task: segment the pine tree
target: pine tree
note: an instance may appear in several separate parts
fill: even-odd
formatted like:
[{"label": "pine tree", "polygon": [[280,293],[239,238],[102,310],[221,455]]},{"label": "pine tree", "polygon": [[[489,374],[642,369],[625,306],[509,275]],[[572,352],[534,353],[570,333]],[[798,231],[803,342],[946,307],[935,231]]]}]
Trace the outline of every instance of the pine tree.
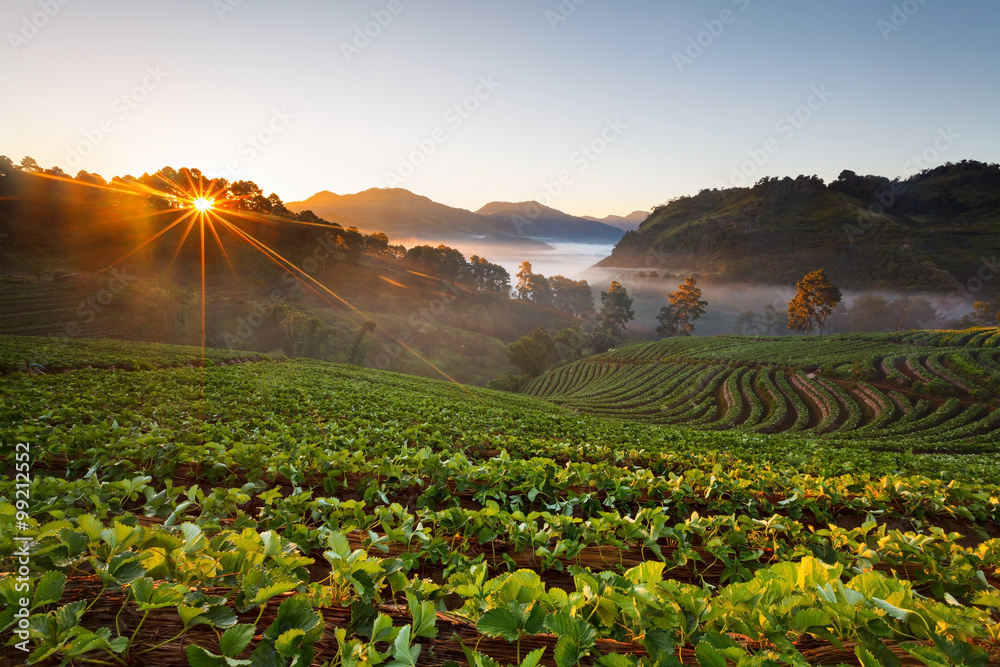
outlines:
[{"label": "pine tree", "polygon": [[797,293],[788,304],[788,318],[787,329],[805,334],[810,332],[814,322],[818,325],[821,336],[827,318],[841,300],[842,295],[839,289],[830,282],[823,269],[819,269],[806,275],[802,280],[797,283]]},{"label": "pine tree", "polygon": [[702,292],[696,285],[696,279],[690,275],[683,284],[679,285],[677,291],[667,294],[669,305],[663,307],[657,319],[661,323],[656,332],[664,337],[681,335],[689,336],[694,329],[694,321],[704,314],[707,301],[700,300]]},{"label": "pine tree", "polygon": [[634,318],[634,313],[632,309],[632,299],[628,296],[626,288],[616,281],[612,281],[608,292],[601,292],[602,309],[598,317],[610,335],[616,339],[625,328],[626,324]]}]

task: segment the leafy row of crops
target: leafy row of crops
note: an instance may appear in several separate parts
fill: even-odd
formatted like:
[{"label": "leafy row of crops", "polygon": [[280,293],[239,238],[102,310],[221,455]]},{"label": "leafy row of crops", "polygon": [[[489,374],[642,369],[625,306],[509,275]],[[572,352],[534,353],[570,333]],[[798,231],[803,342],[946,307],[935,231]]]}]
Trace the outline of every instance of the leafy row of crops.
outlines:
[{"label": "leafy row of crops", "polygon": [[732,336],[665,340],[657,343],[635,345],[562,366],[532,381],[523,392],[578,411],[645,422],[717,429],[741,429],[761,433],[797,432],[847,443],[891,434],[883,446],[900,451],[997,452],[1000,426],[1000,348],[993,347],[996,329],[976,329],[965,332],[924,333],[759,339]]},{"label": "leafy row of crops", "polygon": [[[906,455],[870,449],[868,441],[832,446],[818,440],[747,433],[681,430],[574,413],[536,399],[312,361],[250,364],[143,371],[84,369],[57,375],[14,374],[0,379],[0,433],[5,443],[26,443],[31,500],[20,508],[14,455],[6,462],[0,489],[0,564],[14,563],[19,535],[31,535],[27,654],[18,651],[20,595],[13,571],[0,580],[0,624],[6,657],[43,665],[63,661],[172,665],[438,665],[451,661],[485,667],[497,664],[616,667],[691,664],[959,664],[986,665],[1000,658],[1000,477],[994,455]],[[85,345],[72,351],[82,367],[115,351]],[[662,381],[714,383],[715,375],[694,371]],[[746,386],[747,371],[716,388],[731,394]],[[138,349],[117,342],[120,359],[139,357]],[[25,511],[26,531],[17,528],[18,511]]]},{"label": "leafy row of crops", "polygon": [[92,368],[136,370],[151,370],[155,368],[241,363],[270,359],[274,356],[237,350],[205,349],[198,347],[110,340],[88,340],[72,338],[22,336],[0,336],[0,374],[15,373],[57,373],[75,369]]}]

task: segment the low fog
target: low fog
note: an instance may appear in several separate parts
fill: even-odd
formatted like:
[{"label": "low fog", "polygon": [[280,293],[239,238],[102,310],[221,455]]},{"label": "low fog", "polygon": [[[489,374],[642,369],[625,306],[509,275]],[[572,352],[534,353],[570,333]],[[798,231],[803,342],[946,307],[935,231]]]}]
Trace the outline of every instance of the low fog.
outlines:
[{"label": "low fog", "polygon": [[[907,293],[883,290],[844,291],[842,302],[827,320],[824,333],[879,332],[925,328],[946,328],[972,311],[974,300],[988,300],[987,296],[966,295],[958,291]],[[786,320],[787,303],[796,293],[795,285],[773,285],[715,282],[708,278],[698,278],[698,286],[702,291],[702,299],[708,302],[705,314],[696,322],[695,335],[739,334],[746,335],[787,335]],[[594,289],[596,304],[600,308],[600,291],[606,291],[612,280],[617,280],[625,286],[633,300],[634,319],[627,331],[638,337],[656,337],[657,315],[666,301],[666,294],[674,291],[689,273],[660,272],[650,278],[650,271],[592,267],[583,273]]]}]

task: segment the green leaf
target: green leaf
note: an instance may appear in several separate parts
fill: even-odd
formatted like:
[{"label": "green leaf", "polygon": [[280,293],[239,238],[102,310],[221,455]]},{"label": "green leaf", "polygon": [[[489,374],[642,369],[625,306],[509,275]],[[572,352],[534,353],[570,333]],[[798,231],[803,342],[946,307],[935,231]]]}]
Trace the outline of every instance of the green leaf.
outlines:
[{"label": "green leaf", "polygon": [[949,659],[935,647],[905,642],[900,645],[913,656],[930,667],[949,667]]},{"label": "green leaf", "polygon": [[44,574],[36,585],[31,603],[31,609],[33,610],[41,606],[57,602],[62,596],[67,577],[63,573],[56,571],[49,571]]},{"label": "green leaf", "polygon": [[184,543],[181,548],[185,554],[190,554],[198,552],[204,549],[208,543],[201,528],[194,523],[186,522],[181,525],[180,529],[184,539]]},{"label": "green leaf", "polygon": [[407,596],[410,607],[412,619],[413,637],[423,637],[431,639],[436,638],[438,634],[436,627],[436,610],[433,603],[426,601],[418,603],[412,593],[407,592]]},{"label": "green leaf", "polygon": [[203,609],[199,607],[193,607],[182,604],[178,604],[177,609],[180,617],[185,628],[190,627],[197,618],[205,613]]},{"label": "green leaf", "polygon": [[208,651],[202,647],[193,644],[188,646],[186,652],[190,667],[227,667],[225,659]]},{"label": "green leaf", "polygon": [[805,631],[813,627],[827,628],[832,622],[830,615],[826,612],[820,609],[803,609],[797,612],[793,618],[793,625],[795,629],[801,630]]},{"label": "green leaf", "polygon": [[233,610],[223,604],[210,606],[203,616],[198,619],[196,624],[205,623],[217,628],[229,628],[236,624],[238,619]]},{"label": "green leaf", "polygon": [[726,667],[726,658],[706,641],[702,641],[697,644],[695,651],[699,664],[703,667]]},{"label": "green leaf", "polygon": [[581,650],[575,639],[568,637],[562,637],[558,641],[553,654],[557,667],[571,667],[576,664],[581,656]]},{"label": "green leaf", "polygon": [[93,516],[88,514],[77,516],[77,525],[85,532],[92,542],[98,540],[104,528],[103,524],[98,519]]},{"label": "green leaf", "polygon": [[521,663],[519,667],[536,667],[538,664],[544,652],[545,648],[543,647],[530,652]]},{"label": "green leaf", "polygon": [[602,667],[635,667],[636,664],[625,655],[612,653],[602,656],[596,663]]},{"label": "green leaf", "polygon": [[391,617],[380,612],[373,624],[371,638],[371,643],[386,642],[390,642],[394,640],[397,632],[393,625]]},{"label": "green leaf", "polygon": [[502,637],[512,642],[517,640],[520,623],[518,617],[507,605],[486,612],[478,621],[476,627],[479,632],[488,636]]},{"label": "green leaf", "polygon": [[301,647],[306,634],[304,630],[300,628],[293,628],[288,630],[279,636],[275,643],[275,648],[279,655],[287,657],[291,657],[297,654]]},{"label": "green leaf", "polygon": [[855,648],[855,652],[856,656],[863,667],[883,667],[867,649],[859,643]]},{"label": "green leaf", "polygon": [[[339,532],[331,532],[328,538],[328,544],[330,548],[330,552],[334,556],[345,560],[350,556],[351,552],[349,541],[344,535]],[[333,560],[325,552],[324,555],[329,560]]]},{"label": "green leaf", "polygon": [[313,610],[308,597],[304,595],[296,595],[283,601],[279,607],[275,620],[263,635],[264,638],[273,642],[282,634],[291,628],[300,628],[306,632],[305,642],[310,644],[322,638],[324,628],[322,615]]},{"label": "green leaf", "polygon": [[916,614],[913,611],[899,608],[891,604],[884,600],[877,598],[871,598],[874,605],[896,619],[902,622],[907,622],[911,615]]},{"label": "green leaf", "polygon": [[252,639],[256,631],[256,627],[252,624],[239,624],[226,629],[221,636],[219,644],[221,652],[226,656],[231,657],[236,657],[243,651]]},{"label": "green leaf", "polygon": [[141,577],[132,582],[130,586],[130,591],[134,601],[137,605],[147,603],[151,600],[153,593],[153,580],[149,577]]},{"label": "green leaf", "polygon": [[399,632],[393,644],[393,661],[386,667],[415,667],[421,648],[420,644],[410,646],[410,626],[404,626]]},{"label": "green leaf", "polygon": [[145,574],[146,572],[138,555],[133,552],[127,552],[113,556],[108,565],[108,572],[113,578],[118,585],[123,586],[130,583]]},{"label": "green leaf", "polygon": [[300,582],[296,579],[286,578],[282,578],[258,589],[253,596],[252,601],[255,606],[263,604],[272,598],[297,588]]}]

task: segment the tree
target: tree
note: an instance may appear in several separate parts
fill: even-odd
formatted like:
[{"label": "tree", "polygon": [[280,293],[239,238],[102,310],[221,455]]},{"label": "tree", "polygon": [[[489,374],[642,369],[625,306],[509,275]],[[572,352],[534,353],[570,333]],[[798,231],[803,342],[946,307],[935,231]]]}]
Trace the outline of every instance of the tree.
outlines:
[{"label": "tree", "polygon": [[840,290],[830,282],[823,269],[818,269],[808,274],[796,284],[797,293],[788,304],[788,316],[787,329],[805,334],[810,332],[814,322],[818,325],[821,336],[827,318],[841,301],[842,296]]},{"label": "tree", "polygon": [[502,266],[491,263],[487,260],[477,255],[472,255],[467,269],[470,281],[480,292],[501,295],[509,295],[510,289],[510,279],[509,274]]},{"label": "tree", "polygon": [[355,334],[352,343],[349,359],[349,363],[356,365],[362,365],[369,351],[370,344],[366,344],[366,340],[377,327],[377,323],[372,320],[366,320]]},{"label": "tree", "polygon": [[675,337],[679,335],[679,324],[677,315],[672,305],[668,304],[661,308],[660,312],[657,316],[658,325],[656,331],[657,335],[661,338]]},{"label": "tree", "polygon": [[848,314],[848,324],[851,332],[885,332],[902,329],[902,317],[897,316],[898,310],[890,307],[890,303],[885,297],[872,293],[865,293],[856,298]]},{"label": "tree", "polygon": [[612,338],[617,338],[622,330],[626,329],[626,324],[634,318],[634,313],[632,309],[632,299],[628,296],[626,288],[617,281],[612,281],[608,292],[601,292],[602,309],[598,317]]},{"label": "tree", "polygon": [[680,335],[689,336],[694,328],[694,321],[704,314],[707,301],[700,300],[702,292],[696,285],[696,279],[690,275],[682,284],[678,285],[677,291],[667,294],[669,305],[664,307],[657,319],[661,322],[657,330],[659,334],[662,327],[665,332],[673,331],[670,335]]},{"label": "tree", "polygon": [[595,309],[591,287],[586,280],[575,281],[560,275],[555,275],[548,280],[552,304],[556,309],[578,317],[584,317],[593,313]]},{"label": "tree", "polygon": [[511,363],[529,377],[535,377],[556,362],[558,358],[556,344],[552,336],[542,328],[538,327],[533,330],[531,334],[522,337],[508,346],[507,355]]},{"label": "tree", "polygon": [[525,261],[520,264],[519,270],[516,276],[518,280],[515,290],[519,299],[533,302],[537,304],[544,304],[548,303],[550,296],[550,288],[548,280],[544,275],[533,273],[530,262]]}]

